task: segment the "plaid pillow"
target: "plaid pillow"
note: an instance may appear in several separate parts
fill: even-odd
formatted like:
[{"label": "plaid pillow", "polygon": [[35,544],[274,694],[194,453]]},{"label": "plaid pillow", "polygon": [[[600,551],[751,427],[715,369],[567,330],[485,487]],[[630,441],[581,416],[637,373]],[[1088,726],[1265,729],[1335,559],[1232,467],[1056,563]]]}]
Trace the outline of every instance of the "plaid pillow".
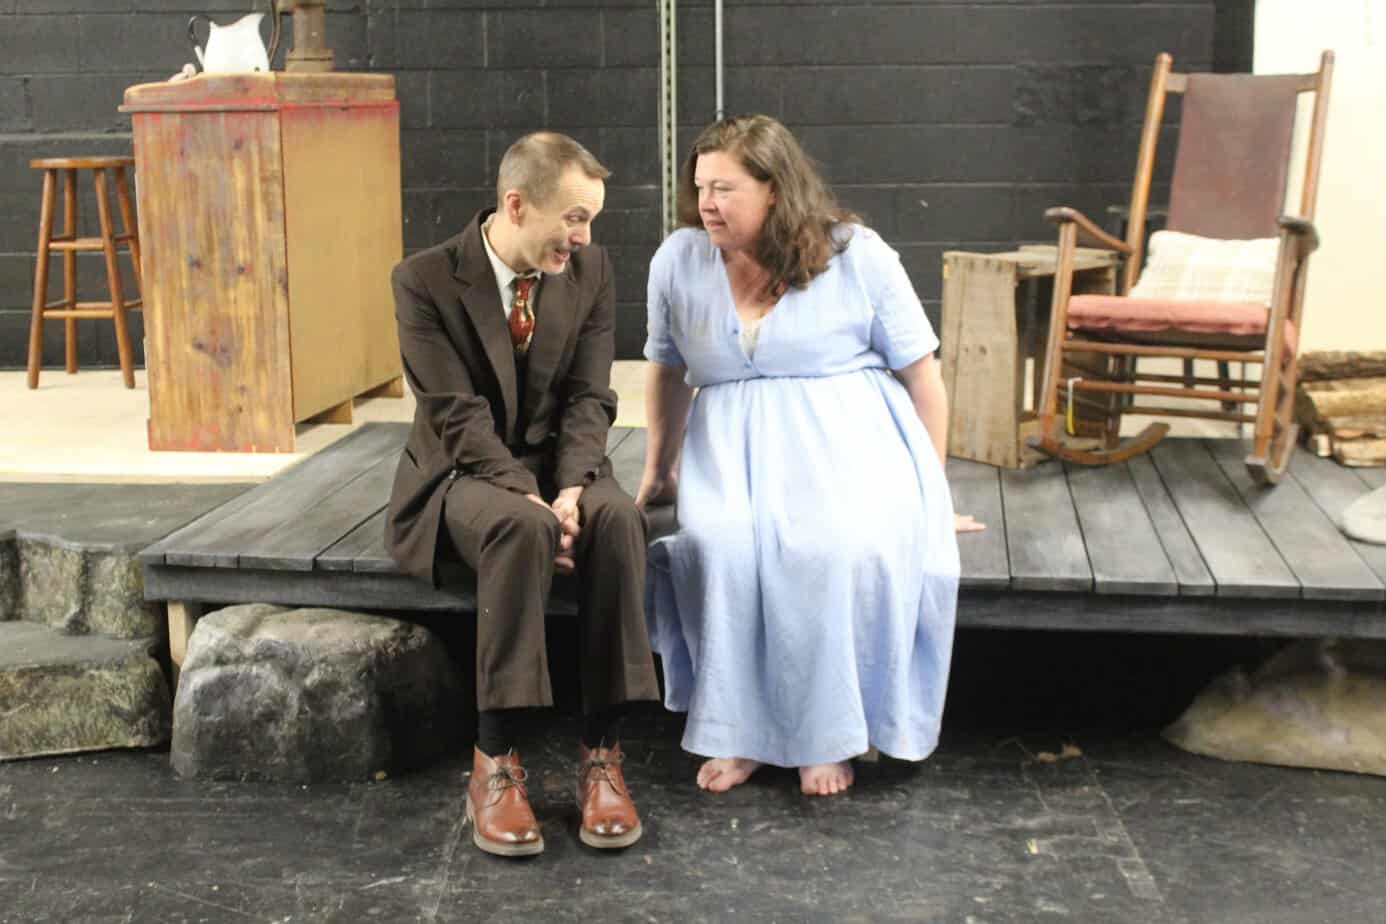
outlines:
[{"label": "plaid pillow", "polygon": [[1226,240],[1201,237],[1176,231],[1160,230],[1150,236],[1147,263],[1137,283],[1128,295],[1137,298],[1270,304],[1279,243],[1277,238],[1242,240]]}]

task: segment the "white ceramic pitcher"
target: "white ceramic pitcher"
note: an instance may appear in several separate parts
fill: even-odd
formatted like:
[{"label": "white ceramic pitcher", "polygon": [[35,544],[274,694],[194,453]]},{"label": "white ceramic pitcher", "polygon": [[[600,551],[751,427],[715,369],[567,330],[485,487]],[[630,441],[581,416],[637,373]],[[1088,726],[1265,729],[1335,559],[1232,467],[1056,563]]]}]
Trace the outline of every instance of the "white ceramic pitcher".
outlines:
[{"label": "white ceramic pitcher", "polygon": [[[260,26],[265,13],[249,13],[230,25],[220,26],[203,14],[194,15],[189,21],[189,35],[197,58],[205,73],[240,73],[269,70],[269,56],[260,33]],[[197,20],[206,20],[209,30],[205,49],[197,44],[196,27]]]}]

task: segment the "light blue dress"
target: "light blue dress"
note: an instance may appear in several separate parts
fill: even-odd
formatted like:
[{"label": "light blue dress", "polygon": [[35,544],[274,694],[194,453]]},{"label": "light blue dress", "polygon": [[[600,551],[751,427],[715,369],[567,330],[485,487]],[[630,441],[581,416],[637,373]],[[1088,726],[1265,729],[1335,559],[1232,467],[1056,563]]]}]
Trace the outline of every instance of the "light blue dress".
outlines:
[{"label": "light blue dress", "polygon": [[908,761],[924,759],[937,744],[953,636],[959,566],[950,495],[938,458],[904,386],[889,373],[932,353],[939,345],[895,251],[864,226],[843,226],[851,242],[807,288],[788,291],[762,323],[753,355],[746,355],[722,255],[700,228],[673,233],[655,254],[649,275],[647,360],[687,369],[686,382],[699,389],[690,410],[679,469],[678,531],[651,547],[646,613],[653,647],[663,658],[667,708],[688,713],[683,748],[708,757],[744,757],[788,768],[844,760],[874,747]]}]

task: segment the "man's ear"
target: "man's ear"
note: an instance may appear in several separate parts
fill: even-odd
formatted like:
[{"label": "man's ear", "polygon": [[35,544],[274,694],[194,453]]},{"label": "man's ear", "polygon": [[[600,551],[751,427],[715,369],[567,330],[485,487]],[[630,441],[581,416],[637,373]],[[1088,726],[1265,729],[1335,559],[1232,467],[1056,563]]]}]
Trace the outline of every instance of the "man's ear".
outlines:
[{"label": "man's ear", "polygon": [[503,202],[504,210],[507,218],[512,224],[519,225],[525,210],[525,203],[522,195],[518,189],[509,189],[504,193]]}]

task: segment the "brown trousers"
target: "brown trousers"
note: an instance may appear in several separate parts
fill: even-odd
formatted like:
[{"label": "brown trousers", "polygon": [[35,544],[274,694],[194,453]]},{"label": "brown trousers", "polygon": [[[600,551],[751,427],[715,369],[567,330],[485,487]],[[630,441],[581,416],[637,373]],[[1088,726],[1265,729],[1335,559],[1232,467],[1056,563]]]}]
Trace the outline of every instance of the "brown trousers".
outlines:
[{"label": "brown trousers", "polygon": [[[443,512],[446,529],[457,553],[478,575],[476,690],[479,710],[553,705],[545,639],[545,603],[551,587],[560,532],[555,515],[520,494],[465,477],[456,480],[448,492]],[[586,488],[579,499],[581,529],[573,552],[580,624],[578,657],[585,711],[591,713],[623,702],[658,699],[657,683],[644,617],[644,586],[647,537],[645,519],[613,478],[605,475]]]}]

